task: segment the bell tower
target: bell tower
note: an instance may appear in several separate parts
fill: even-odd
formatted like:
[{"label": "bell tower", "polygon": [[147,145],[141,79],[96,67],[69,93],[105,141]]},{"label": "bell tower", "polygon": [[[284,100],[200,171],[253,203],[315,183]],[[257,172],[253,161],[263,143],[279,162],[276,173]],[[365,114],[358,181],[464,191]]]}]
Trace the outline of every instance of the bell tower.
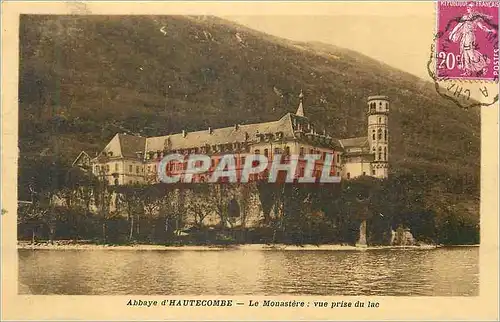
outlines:
[{"label": "bell tower", "polygon": [[389,140],[388,122],[389,108],[389,100],[387,96],[370,96],[368,99],[368,110],[367,114],[368,116],[368,140],[371,154],[374,155],[374,160],[371,165],[372,174],[371,175],[378,178],[388,178]]}]

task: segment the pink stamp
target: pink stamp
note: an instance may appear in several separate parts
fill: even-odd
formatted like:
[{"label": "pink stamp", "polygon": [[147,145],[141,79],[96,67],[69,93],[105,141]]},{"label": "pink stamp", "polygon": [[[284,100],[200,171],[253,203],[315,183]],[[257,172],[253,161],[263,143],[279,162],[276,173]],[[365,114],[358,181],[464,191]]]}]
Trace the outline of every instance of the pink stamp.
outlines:
[{"label": "pink stamp", "polygon": [[498,33],[499,1],[448,1],[438,0],[437,16],[438,34],[436,48],[436,74],[439,79],[451,79],[490,81],[498,81],[499,65]]}]

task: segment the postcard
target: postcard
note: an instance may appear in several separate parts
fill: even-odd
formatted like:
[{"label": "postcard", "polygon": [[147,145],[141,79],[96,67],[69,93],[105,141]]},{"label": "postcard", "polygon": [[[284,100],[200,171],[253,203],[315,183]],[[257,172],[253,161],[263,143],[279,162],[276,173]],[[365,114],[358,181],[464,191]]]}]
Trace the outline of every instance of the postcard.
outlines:
[{"label": "postcard", "polygon": [[192,320],[498,320],[498,39],[499,1],[439,1],[169,2],[114,1],[48,2],[2,1],[2,320]]}]

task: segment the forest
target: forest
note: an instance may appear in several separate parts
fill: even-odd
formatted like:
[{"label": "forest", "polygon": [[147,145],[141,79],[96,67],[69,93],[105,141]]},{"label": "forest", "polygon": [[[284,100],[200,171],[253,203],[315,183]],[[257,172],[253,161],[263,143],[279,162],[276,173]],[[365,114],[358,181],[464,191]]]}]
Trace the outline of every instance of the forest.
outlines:
[{"label": "forest", "polygon": [[[408,228],[418,242],[426,244],[479,244],[479,224],[477,217],[467,216],[470,211],[449,206],[439,200],[445,195],[453,195],[458,188],[471,193],[477,186],[465,178],[459,181],[449,181],[441,192],[432,188],[432,178],[396,175],[383,179],[364,176],[334,184],[270,184],[266,182],[241,184],[246,194],[235,204],[230,196],[233,184],[167,184],[111,186],[93,175],[78,168],[69,168],[63,171],[56,170],[41,180],[45,185],[41,191],[30,196],[32,204],[21,206],[18,215],[18,235],[20,240],[43,241],[68,240],[102,244],[173,244],[184,245],[260,243],[311,244],[345,244],[354,245],[359,237],[359,226],[362,219],[367,221],[367,241],[369,245],[390,245],[392,230]],[[251,193],[257,193],[263,214],[256,225],[247,225],[245,220],[250,210],[247,204]],[[217,223],[205,224],[204,218],[216,213]],[[110,206],[113,195],[117,195],[113,211]],[[272,206],[280,210],[271,215]],[[245,187],[254,184],[254,190]],[[61,201],[55,204],[54,197]]]},{"label": "forest", "polygon": [[[19,211],[19,239],[60,239],[66,238],[92,240],[98,242],[180,242],[175,229],[193,209],[166,211],[158,218],[149,216],[147,207],[138,207],[134,215],[118,216],[103,210],[91,213],[85,203],[89,195],[107,195],[111,187],[102,188],[92,179],[71,170],[71,163],[83,149],[93,158],[117,132],[151,136],[217,127],[272,121],[297,109],[299,91],[304,91],[304,111],[310,121],[337,139],[366,135],[366,98],[371,95],[388,95],[391,106],[389,121],[390,172],[388,180],[371,182],[368,178],[342,182],[338,190],[324,198],[298,188],[281,192],[285,214],[278,223],[266,221],[257,229],[228,228],[224,225],[194,228],[211,238],[193,238],[192,243],[207,240],[307,242],[353,241],[358,231],[360,218],[355,218],[350,191],[362,183],[370,186],[369,229],[370,243],[384,243],[381,227],[408,227],[418,240],[447,244],[477,243],[479,238],[480,162],[480,115],[478,109],[464,110],[437,95],[432,83],[353,51],[328,44],[286,40],[249,29],[222,18],[202,16],[68,16],[22,15],[20,21],[18,201],[35,200],[31,206],[21,205]],[[309,216],[307,211],[289,212],[287,206],[304,200],[302,194],[313,197],[311,205],[321,210],[322,216]],[[140,195],[152,187],[122,187]],[[166,200],[172,192],[164,187],[155,187]],[[55,195],[66,201],[56,206],[48,201]],[[177,225],[165,224],[171,216]],[[87,189],[82,198],[72,196]]]}]

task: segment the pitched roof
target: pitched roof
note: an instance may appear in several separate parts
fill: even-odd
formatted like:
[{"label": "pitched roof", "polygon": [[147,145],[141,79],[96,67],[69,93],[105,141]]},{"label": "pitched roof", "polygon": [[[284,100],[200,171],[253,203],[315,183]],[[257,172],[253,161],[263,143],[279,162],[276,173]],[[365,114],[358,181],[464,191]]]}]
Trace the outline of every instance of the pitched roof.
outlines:
[{"label": "pitched roof", "polygon": [[364,147],[368,147],[368,137],[354,137],[356,138],[341,139],[340,142],[344,148],[357,147],[363,148]]},{"label": "pitched roof", "polygon": [[138,136],[123,134],[118,134],[118,136],[121,152],[122,157],[137,157],[137,152],[143,152],[146,142],[146,138]]},{"label": "pitched roof", "polygon": [[91,157],[84,151],[81,151],[80,153],[74,161],[73,160],[72,166],[73,166],[78,163],[78,161],[83,157],[87,157],[90,161]]},{"label": "pitched roof", "polygon": [[212,131],[206,130],[191,132],[186,132],[185,136],[181,133],[164,136],[147,138],[145,151],[153,151],[164,150],[168,141],[168,150],[188,149],[208,145],[214,145],[250,141],[255,139],[257,134],[272,133],[283,132],[283,139],[291,139],[295,138],[292,125],[290,112],[277,121],[261,123],[233,126],[229,127],[214,129]]}]

